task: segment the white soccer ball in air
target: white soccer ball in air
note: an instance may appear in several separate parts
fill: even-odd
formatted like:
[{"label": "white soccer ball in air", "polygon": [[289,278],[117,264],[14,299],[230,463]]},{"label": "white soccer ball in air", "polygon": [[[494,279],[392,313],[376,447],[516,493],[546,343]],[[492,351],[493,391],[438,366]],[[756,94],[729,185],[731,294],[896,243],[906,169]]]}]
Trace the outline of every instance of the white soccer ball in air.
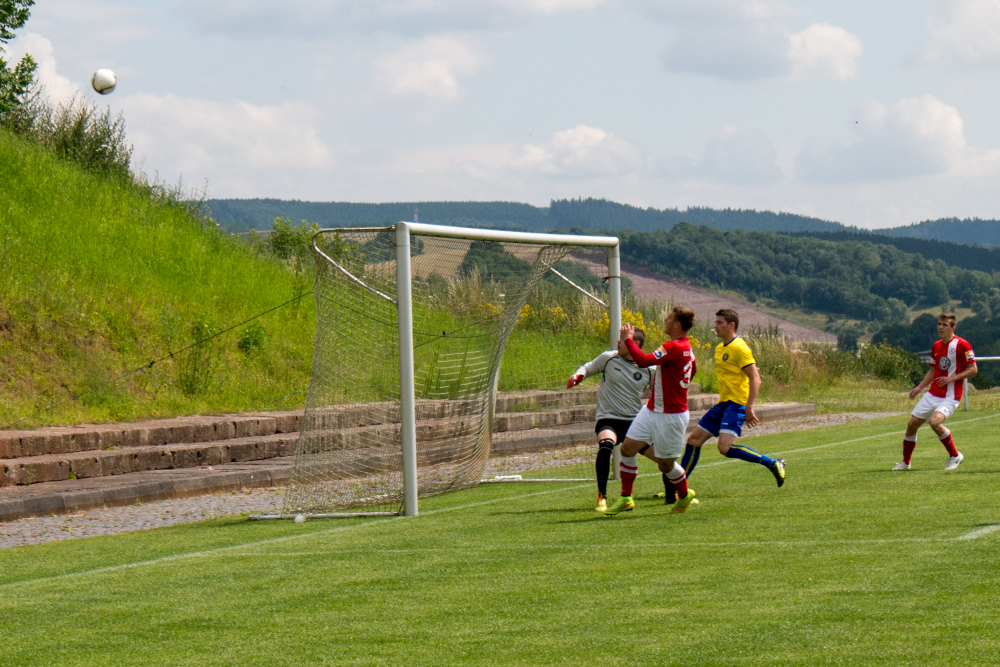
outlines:
[{"label": "white soccer ball in air", "polygon": [[116,75],[109,69],[100,69],[93,74],[91,81],[92,86],[95,91],[102,95],[110,94],[115,89],[117,81]]}]

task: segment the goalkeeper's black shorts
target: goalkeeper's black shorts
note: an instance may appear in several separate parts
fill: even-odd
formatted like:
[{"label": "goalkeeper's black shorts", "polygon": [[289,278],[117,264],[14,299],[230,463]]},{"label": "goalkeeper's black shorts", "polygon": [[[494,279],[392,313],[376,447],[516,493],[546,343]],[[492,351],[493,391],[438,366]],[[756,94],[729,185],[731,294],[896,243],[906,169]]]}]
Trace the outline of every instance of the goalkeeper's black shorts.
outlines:
[{"label": "goalkeeper's black shorts", "polygon": [[616,444],[619,445],[623,443],[629,428],[632,424],[632,420],[607,418],[603,418],[598,420],[595,426],[595,433],[598,434],[602,431],[610,429],[614,431],[616,435]]}]

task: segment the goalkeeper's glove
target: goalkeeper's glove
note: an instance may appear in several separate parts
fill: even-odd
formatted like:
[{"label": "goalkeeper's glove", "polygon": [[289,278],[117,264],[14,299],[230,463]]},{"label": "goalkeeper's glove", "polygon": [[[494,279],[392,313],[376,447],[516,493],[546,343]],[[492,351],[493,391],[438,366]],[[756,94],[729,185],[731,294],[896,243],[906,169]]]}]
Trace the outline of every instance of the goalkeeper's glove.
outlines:
[{"label": "goalkeeper's glove", "polygon": [[584,375],[578,374],[573,376],[568,380],[567,385],[568,389],[573,387],[581,383],[584,379]]}]

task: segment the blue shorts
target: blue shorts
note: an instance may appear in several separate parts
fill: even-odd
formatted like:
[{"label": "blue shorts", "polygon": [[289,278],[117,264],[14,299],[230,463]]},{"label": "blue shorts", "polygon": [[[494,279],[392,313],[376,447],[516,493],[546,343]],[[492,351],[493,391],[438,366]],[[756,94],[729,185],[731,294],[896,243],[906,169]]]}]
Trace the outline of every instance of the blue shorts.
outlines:
[{"label": "blue shorts", "polygon": [[731,401],[725,401],[714,406],[699,420],[698,427],[717,437],[721,433],[733,434],[737,438],[741,437],[743,424],[745,419],[745,406]]}]

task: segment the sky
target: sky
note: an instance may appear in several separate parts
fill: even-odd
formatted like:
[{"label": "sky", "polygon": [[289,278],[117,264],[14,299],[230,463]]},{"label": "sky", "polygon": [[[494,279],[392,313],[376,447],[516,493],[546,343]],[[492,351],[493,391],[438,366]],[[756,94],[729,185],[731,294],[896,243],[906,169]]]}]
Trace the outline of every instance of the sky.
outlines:
[{"label": "sky", "polygon": [[[30,19],[3,53],[8,61],[30,52],[39,63],[38,78],[53,101],[67,101],[76,93],[123,114],[138,168],[166,182],[207,189],[209,198],[270,198],[355,202],[505,200],[545,206],[553,199],[594,196],[643,207],[727,207],[794,212],[872,229],[944,217],[1000,217],[1000,0],[842,0],[831,2],[752,0],[346,0],[169,0],[122,2],[37,0]],[[90,90],[89,78],[98,67],[115,70],[119,87],[105,98]]]}]

